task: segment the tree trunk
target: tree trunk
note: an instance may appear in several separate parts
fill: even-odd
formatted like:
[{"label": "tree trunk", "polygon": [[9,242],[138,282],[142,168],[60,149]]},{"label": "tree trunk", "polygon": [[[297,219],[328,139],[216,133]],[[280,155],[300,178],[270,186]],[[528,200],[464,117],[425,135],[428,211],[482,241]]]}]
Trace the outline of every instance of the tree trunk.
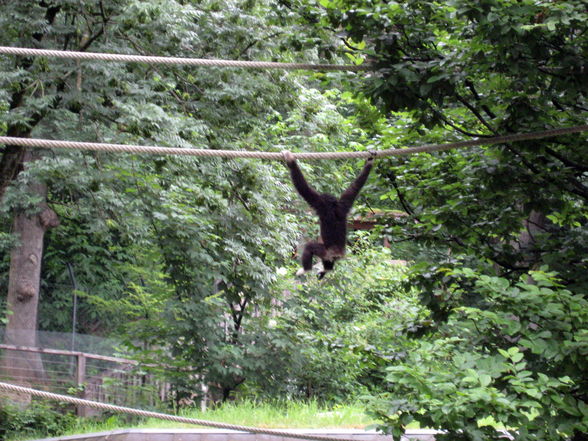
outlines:
[{"label": "tree trunk", "polygon": [[[544,213],[533,210],[529,213],[528,217],[523,224],[525,229],[520,234],[516,248],[522,258],[517,264],[522,266],[527,267],[529,271],[537,269],[537,268],[541,262],[541,256],[536,247],[536,236],[544,232],[547,219]],[[527,283],[534,284],[532,277],[528,275],[527,279]]]},{"label": "tree trunk", "polygon": [[[59,222],[57,215],[46,203],[47,189],[46,184],[38,182],[28,185],[29,195],[41,197],[35,214],[28,214],[24,212],[16,212],[12,230],[18,237],[20,243],[11,250],[7,305],[8,321],[5,334],[5,343],[24,346],[37,346],[36,334],[41,265],[45,232],[50,228],[58,226]],[[39,354],[19,351],[5,351],[1,365],[4,375],[16,382],[27,385],[44,381],[44,372],[42,362]],[[23,157],[25,168],[27,163],[34,160],[31,150],[26,150]]]}]

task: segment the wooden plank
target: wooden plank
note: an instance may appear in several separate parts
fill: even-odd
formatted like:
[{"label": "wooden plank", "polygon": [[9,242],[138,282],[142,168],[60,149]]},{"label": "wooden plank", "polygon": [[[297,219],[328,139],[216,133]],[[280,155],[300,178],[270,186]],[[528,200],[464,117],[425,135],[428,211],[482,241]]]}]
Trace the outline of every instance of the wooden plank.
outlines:
[{"label": "wooden plank", "polygon": [[[78,388],[82,388],[80,392],[80,398],[85,399],[86,397],[85,385],[86,379],[86,357],[82,354],[77,354],[76,375],[76,383]],[[89,409],[85,406],[76,406],[77,415],[81,417],[87,417],[89,414]]]},{"label": "wooden plank", "polygon": [[117,363],[126,364],[137,365],[138,362],[128,359],[118,357],[106,356],[81,352],[55,349],[50,349],[35,347],[21,346],[5,344],[0,344],[0,349],[12,350],[17,351],[32,352],[44,354],[71,356],[77,357],[81,355],[89,359],[92,359]]}]

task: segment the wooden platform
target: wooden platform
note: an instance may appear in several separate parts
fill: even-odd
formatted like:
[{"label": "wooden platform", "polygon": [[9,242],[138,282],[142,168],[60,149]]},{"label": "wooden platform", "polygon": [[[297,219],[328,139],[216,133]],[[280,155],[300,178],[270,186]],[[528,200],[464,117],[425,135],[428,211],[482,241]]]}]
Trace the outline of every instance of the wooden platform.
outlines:
[{"label": "wooden platform", "polygon": [[[189,429],[123,429],[123,430],[48,438],[35,441],[295,441],[295,439],[268,435],[223,430]],[[347,430],[316,430],[292,429],[288,432],[302,434],[317,435],[356,441],[392,441],[392,436],[382,434],[371,431]],[[415,440],[422,441],[434,441],[435,430],[415,430],[408,431],[401,441]]]}]

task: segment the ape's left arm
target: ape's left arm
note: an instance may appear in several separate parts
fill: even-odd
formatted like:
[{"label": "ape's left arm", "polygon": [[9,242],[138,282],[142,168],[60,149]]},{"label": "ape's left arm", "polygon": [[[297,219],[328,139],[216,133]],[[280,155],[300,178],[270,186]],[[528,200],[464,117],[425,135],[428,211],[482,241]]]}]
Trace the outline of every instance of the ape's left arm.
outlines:
[{"label": "ape's left arm", "polygon": [[373,165],[373,158],[369,158],[366,162],[361,172],[355,180],[342,194],[340,198],[340,201],[347,212],[348,212],[351,208],[355,199],[366,182],[370,172]]},{"label": "ape's left arm", "polygon": [[321,197],[306,181],[292,154],[287,151],[283,152],[288,167],[289,167],[293,183],[298,192],[306,201],[310,206],[316,210],[320,210],[322,207],[322,201]]}]

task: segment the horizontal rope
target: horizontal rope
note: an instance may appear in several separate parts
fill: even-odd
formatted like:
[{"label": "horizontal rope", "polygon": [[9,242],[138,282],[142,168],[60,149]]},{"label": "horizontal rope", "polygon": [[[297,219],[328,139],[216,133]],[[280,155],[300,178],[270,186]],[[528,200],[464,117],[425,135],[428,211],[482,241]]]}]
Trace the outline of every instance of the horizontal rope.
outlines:
[{"label": "horizontal rope", "polygon": [[61,402],[71,403],[80,406],[85,406],[97,409],[129,414],[143,417],[160,419],[180,423],[190,424],[223,429],[277,436],[291,438],[320,441],[352,441],[332,437],[316,435],[296,433],[287,431],[251,427],[210,421],[184,417],[136,409],[72,397],[38,390],[21,386],[13,385],[8,383],[0,382],[0,390],[21,394],[30,395]]},{"label": "horizontal rope", "polygon": [[80,60],[98,60],[114,62],[130,62],[152,64],[183,65],[200,66],[210,66],[244,68],[271,69],[302,70],[341,71],[360,71],[369,69],[366,65],[344,65],[322,64],[291,63],[248,61],[206,59],[174,57],[150,56],[117,54],[86,52],[51,50],[0,46],[0,54],[16,55],[21,56],[39,56],[65,58]]},{"label": "horizontal rope", "polygon": [[[66,141],[0,136],[0,144],[33,147],[59,149],[73,149],[109,152],[119,152],[140,153],[160,155],[178,155],[208,157],[251,158],[275,160],[283,160],[283,152],[268,152],[237,150],[224,150],[177,148],[154,146],[126,145],[118,144]],[[418,153],[439,151],[483,145],[489,145],[544,138],[580,132],[588,131],[588,125],[581,125],[571,127],[554,129],[538,132],[523,133],[442,144],[430,144],[414,147],[373,151],[293,153],[295,159],[304,160],[345,159],[393,156],[403,156]]]}]

